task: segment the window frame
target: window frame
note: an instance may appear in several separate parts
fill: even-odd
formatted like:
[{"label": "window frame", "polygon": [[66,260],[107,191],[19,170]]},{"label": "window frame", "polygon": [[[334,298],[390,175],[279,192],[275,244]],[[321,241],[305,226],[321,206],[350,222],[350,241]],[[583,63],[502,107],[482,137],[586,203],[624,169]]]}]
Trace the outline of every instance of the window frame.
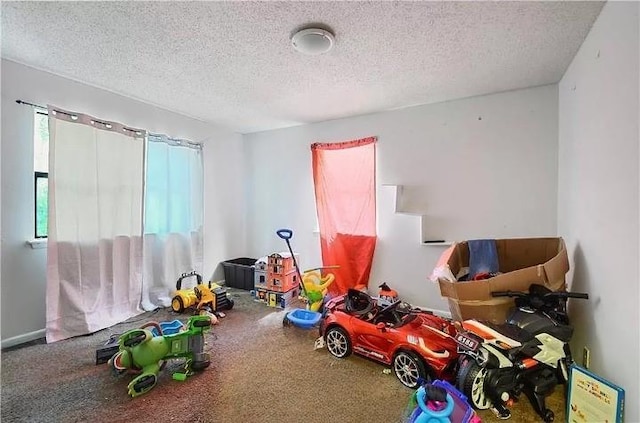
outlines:
[{"label": "window frame", "polygon": [[[34,239],[40,241],[46,241],[48,238],[48,225],[47,223],[46,234],[38,234],[38,181],[42,179],[46,179],[47,189],[48,191],[48,178],[49,172],[34,171],[34,191],[33,195],[34,201],[34,218],[33,223],[34,233]],[[48,118],[48,110],[44,109],[34,108],[34,125],[35,123],[35,119],[38,114]],[[34,160],[36,155],[35,146],[36,135],[34,130],[32,142],[34,146],[34,153],[33,151]],[[47,130],[47,145],[49,142],[49,135]],[[48,211],[47,213],[47,220],[48,218]],[[35,161],[34,166],[35,168]]]},{"label": "window frame", "polygon": [[48,238],[48,225],[47,228],[47,233],[44,235],[38,233],[38,215],[37,217],[38,209],[38,179],[46,179],[48,187],[48,172],[39,172],[35,171],[34,174],[34,238],[39,240]]}]

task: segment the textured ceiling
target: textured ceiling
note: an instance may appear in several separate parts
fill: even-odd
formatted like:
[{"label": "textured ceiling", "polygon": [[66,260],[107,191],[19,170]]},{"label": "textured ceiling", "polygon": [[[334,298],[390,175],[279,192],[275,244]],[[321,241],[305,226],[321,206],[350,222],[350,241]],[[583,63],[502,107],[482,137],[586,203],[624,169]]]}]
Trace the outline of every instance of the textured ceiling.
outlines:
[{"label": "textured ceiling", "polygon": [[[23,63],[245,133],[343,117],[557,82],[562,76],[602,8],[600,2],[56,2],[2,2],[2,57]],[[336,48],[323,56],[306,56],[294,51],[289,42],[294,29],[319,22],[336,33]]]}]

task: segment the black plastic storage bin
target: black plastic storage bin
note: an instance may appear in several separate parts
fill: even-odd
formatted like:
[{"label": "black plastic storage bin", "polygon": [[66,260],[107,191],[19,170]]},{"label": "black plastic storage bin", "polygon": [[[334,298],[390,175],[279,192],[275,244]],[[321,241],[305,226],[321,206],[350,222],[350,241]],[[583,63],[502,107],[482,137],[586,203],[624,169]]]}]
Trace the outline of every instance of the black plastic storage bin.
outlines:
[{"label": "black plastic storage bin", "polygon": [[225,285],[228,287],[250,290],[254,289],[254,265],[257,259],[243,257],[224,261],[222,262],[225,278]]}]

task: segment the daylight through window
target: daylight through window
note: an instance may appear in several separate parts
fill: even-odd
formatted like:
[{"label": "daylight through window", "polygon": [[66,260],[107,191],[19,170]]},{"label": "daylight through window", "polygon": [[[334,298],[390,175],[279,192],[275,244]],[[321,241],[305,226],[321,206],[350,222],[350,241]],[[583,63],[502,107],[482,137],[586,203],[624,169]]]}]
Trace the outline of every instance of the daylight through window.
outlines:
[{"label": "daylight through window", "polygon": [[47,227],[48,213],[48,168],[49,146],[48,117],[47,112],[36,110],[34,114],[34,186],[35,220],[35,238],[46,238],[48,233]]}]

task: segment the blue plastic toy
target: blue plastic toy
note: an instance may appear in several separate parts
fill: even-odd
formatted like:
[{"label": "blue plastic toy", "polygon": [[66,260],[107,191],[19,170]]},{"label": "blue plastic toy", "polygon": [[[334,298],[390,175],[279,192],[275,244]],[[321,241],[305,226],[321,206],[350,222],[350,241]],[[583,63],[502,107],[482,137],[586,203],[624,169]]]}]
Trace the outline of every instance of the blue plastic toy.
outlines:
[{"label": "blue plastic toy", "polygon": [[[298,308],[287,313],[283,319],[283,326],[287,326],[293,324],[304,329],[309,329],[315,326],[320,320],[322,316],[321,312]],[[289,229],[281,229],[276,231],[277,236],[286,241],[287,246],[292,257],[299,281],[303,294],[307,298],[309,298],[309,293],[306,288],[296,260],[295,255],[291,247],[290,240],[293,236],[293,231]],[[320,299],[322,299],[322,294],[320,291]]]},{"label": "blue plastic toy", "polygon": [[425,386],[421,386],[416,393],[417,408],[412,415],[410,422],[415,423],[448,423],[452,422],[449,418],[454,410],[455,404],[450,393],[445,393],[446,402],[434,401],[427,397]]},{"label": "blue plastic toy", "polygon": [[310,329],[317,325],[321,318],[321,313],[307,310],[303,309],[294,309],[285,316],[283,323],[286,325],[289,323],[293,324],[298,327],[305,329]]},{"label": "blue plastic toy", "polygon": [[480,419],[472,408],[468,403],[465,396],[449,383],[441,380],[436,380],[431,383],[423,384],[415,393],[410,403],[414,408],[407,421],[409,423],[479,423]]},{"label": "blue plastic toy", "polygon": [[181,321],[176,319],[170,322],[160,322],[159,325],[163,333],[159,333],[157,327],[153,326],[150,329],[153,335],[153,336],[168,335],[172,335],[177,333],[181,330],[185,328],[185,325]]}]

